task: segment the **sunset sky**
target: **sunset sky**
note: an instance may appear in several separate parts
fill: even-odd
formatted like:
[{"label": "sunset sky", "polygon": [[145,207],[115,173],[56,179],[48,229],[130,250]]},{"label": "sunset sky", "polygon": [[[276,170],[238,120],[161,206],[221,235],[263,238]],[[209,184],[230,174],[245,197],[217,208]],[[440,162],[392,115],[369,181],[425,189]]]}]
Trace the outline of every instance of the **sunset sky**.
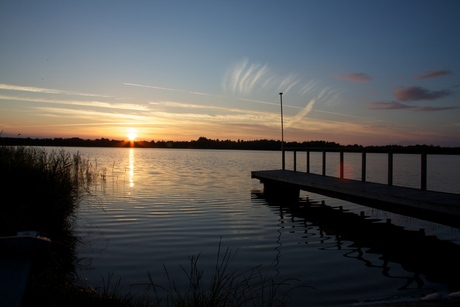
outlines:
[{"label": "sunset sky", "polygon": [[160,1],[148,0],[126,1],[0,1],[0,126],[1,136],[106,138],[122,140],[135,135],[137,140],[165,140],[190,141],[201,137],[236,140],[281,139],[279,93],[283,91],[284,135],[286,141],[327,140],[345,145],[428,144],[460,147],[460,0],[396,0],[200,1]]}]

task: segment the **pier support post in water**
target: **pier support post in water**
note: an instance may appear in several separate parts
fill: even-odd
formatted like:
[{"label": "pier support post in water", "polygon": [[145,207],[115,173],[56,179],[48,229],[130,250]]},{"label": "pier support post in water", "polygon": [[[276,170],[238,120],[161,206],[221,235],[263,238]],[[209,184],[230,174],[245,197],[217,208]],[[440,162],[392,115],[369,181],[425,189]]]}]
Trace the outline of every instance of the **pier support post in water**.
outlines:
[{"label": "pier support post in water", "polygon": [[390,150],[388,153],[388,185],[393,185],[393,154]]},{"label": "pier support post in water", "polygon": [[325,176],[326,174],[326,150],[323,150],[322,155],[322,175]]},{"label": "pier support post in water", "polygon": [[293,155],[293,160],[294,166],[293,164],[294,171],[297,171],[297,161],[296,163],[297,155],[296,156],[297,152],[294,148]]},{"label": "pier support post in water", "polygon": [[421,155],[421,190],[425,191],[427,188],[427,155],[424,151]]},{"label": "pier support post in water", "polygon": [[285,151],[286,150],[282,149],[282,170],[285,170]]},{"label": "pier support post in water", "polygon": [[279,93],[280,97],[281,115],[281,142],[282,160],[282,170],[285,170],[285,158],[284,141],[284,133],[283,116],[283,109],[282,98],[283,92]]},{"label": "pier support post in water", "polygon": [[300,189],[296,187],[288,185],[279,184],[272,182],[264,182],[264,195],[267,200],[271,200],[280,201],[291,203],[299,201]]},{"label": "pier support post in water", "polygon": [[366,152],[365,149],[362,153],[362,170],[361,181],[364,182],[366,181]]},{"label": "pier support post in water", "polygon": [[344,153],[341,149],[340,154],[340,179],[343,179],[344,177]]}]

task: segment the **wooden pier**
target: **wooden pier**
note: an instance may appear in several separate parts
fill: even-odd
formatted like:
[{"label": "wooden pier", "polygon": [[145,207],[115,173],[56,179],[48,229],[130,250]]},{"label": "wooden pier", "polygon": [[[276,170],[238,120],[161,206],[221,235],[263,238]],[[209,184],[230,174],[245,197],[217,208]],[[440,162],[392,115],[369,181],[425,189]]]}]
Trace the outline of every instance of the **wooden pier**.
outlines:
[{"label": "wooden pier", "polygon": [[269,170],[267,171],[253,171],[250,177],[258,179],[264,184],[264,194],[269,198],[283,199],[289,201],[298,199],[300,190],[308,191],[336,198],[342,199],[377,208],[393,212],[424,218],[424,216],[441,220],[446,220],[450,224],[460,226],[460,194],[431,191],[355,180],[339,178],[309,173],[304,173],[287,170]]}]

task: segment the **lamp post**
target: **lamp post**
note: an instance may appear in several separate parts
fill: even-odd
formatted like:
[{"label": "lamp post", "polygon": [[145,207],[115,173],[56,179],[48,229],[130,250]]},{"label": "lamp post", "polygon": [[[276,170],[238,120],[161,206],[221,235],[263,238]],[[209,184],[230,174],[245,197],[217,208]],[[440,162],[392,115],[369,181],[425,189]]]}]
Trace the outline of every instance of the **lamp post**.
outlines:
[{"label": "lamp post", "polygon": [[285,170],[285,159],[284,142],[284,133],[283,116],[283,112],[282,97],[283,93],[281,92],[279,93],[280,97],[281,117],[281,142],[282,160],[282,170]]}]

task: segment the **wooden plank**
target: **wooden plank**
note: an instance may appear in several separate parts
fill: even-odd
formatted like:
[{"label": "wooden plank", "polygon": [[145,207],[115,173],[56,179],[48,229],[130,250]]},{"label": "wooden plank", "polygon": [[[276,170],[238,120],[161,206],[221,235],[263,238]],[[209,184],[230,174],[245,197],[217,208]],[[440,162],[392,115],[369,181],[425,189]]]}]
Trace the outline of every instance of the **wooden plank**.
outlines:
[{"label": "wooden plank", "polygon": [[297,172],[286,170],[269,170],[267,171],[255,171],[251,172],[252,178],[259,179],[262,183],[267,182],[291,185],[300,189],[334,197],[344,199],[361,203],[365,200],[366,205],[371,207],[386,208],[390,211],[398,210],[403,207],[424,211],[428,213],[433,213],[454,218],[458,221],[460,220],[460,194],[429,191],[412,188],[381,184],[348,179],[340,179],[340,178],[308,173]]}]

